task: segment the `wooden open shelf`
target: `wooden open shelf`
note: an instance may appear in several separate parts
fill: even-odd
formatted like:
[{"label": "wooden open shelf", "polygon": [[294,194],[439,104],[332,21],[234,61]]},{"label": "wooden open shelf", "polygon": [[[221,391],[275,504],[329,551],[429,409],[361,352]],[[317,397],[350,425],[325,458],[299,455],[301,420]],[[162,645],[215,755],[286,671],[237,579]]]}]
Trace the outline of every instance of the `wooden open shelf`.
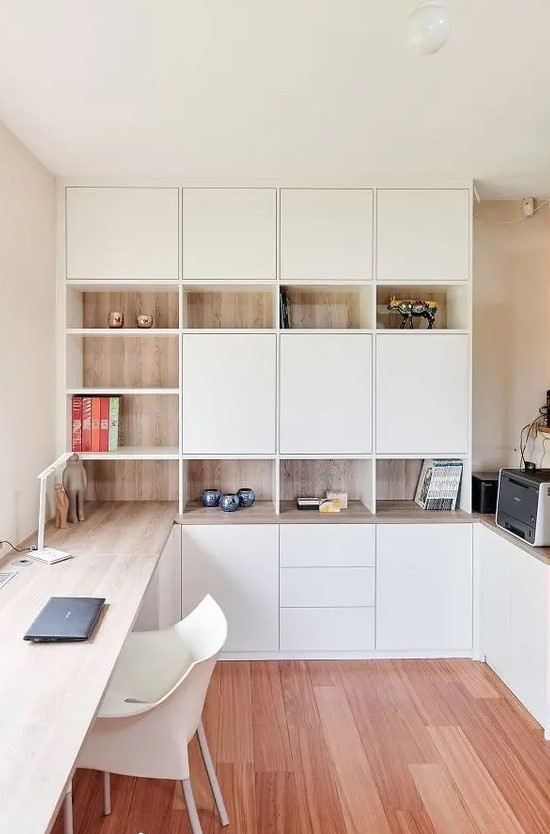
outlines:
[{"label": "wooden open shelf", "polygon": [[[135,336],[114,339],[104,336],[86,336],[82,338],[81,359],[81,380],[75,379],[80,367],[75,361],[72,377],[67,380],[70,387],[74,388],[81,384],[85,388],[123,388],[128,389],[159,388],[179,388],[179,342],[177,337],[161,337],[150,336],[145,339]],[[79,352],[79,345],[75,345],[73,349]]]},{"label": "wooden open shelf", "polygon": [[[140,290],[113,290],[97,291],[94,287],[94,291],[77,291],[73,288],[68,296],[67,311],[67,328],[99,329],[108,328],[108,319],[110,311],[122,311],[124,315],[124,326],[121,330],[136,328],[136,318],[138,314],[153,315],[153,329],[177,329],[179,325],[179,291],[165,291],[144,289]],[[112,332],[121,332],[114,329]]]},{"label": "wooden open shelf", "polygon": [[[296,509],[296,497],[324,497],[328,490],[343,491],[348,492],[348,502],[359,501],[366,512],[372,505],[372,462],[367,459],[285,459],[280,461],[280,487],[281,509],[288,511],[291,504]],[[307,515],[308,511],[298,511],[302,515]]]},{"label": "wooden open shelf", "polygon": [[[438,309],[433,330],[462,330],[468,328],[468,288],[464,286],[446,285],[437,286],[431,285],[397,285],[377,285],[376,290],[376,325],[379,330],[397,330],[401,332],[406,332],[409,326],[403,331],[399,330],[403,318],[399,313],[390,311],[386,308],[392,298],[403,299],[417,299],[438,302]],[[426,319],[418,317],[413,319],[413,330],[427,331],[428,323]]]},{"label": "wooden open shelf", "polygon": [[[308,330],[344,330],[367,329],[372,327],[371,306],[369,302],[372,295],[372,287],[304,286],[286,285],[280,288],[286,295],[289,320],[289,329]],[[278,326],[283,327],[282,320]]]},{"label": "wooden open shelf", "polygon": [[85,460],[85,466],[88,478],[87,500],[100,501],[178,501],[178,461],[174,460]]},{"label": "wooden open shelf", "polygon": [[210,488],[215,488],[226,493],[236,493],[239,488],[250,487],[255,491],[257,502],[269,502],[273,503],[275,495],[275,461],[268,459],[194,459],[185,461],[186,471],[185,475],[187,494],[186,504],[190,505],[199,504],[203,490]]},{"label": "wooden open shelf", "polygon": [[239,288],[233,287],[223,288],[216,287],[186,287],[184,295],[184,327],[191,329],[271,329],[275,327],[274,291],[263,287]]}]

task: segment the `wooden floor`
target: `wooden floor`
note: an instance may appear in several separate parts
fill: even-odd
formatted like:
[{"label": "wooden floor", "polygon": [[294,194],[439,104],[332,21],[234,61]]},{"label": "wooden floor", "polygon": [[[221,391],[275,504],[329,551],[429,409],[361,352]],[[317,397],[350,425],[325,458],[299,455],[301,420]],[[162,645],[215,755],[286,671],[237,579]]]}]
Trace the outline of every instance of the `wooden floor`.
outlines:
[{"label": "wooden floor", "polygon": [[[486,666],[466,660],[428,661],[285,662],[219,663],[210,687],[205,714],[206,728],[232,825],[226,832],[236,834],[544,834],[550,833],[550,745],[543,741],[542,731]],[[75,781],[75,834],[190,834],[179,784],[172,782],[113,777],[113,813],[108,819],[101,816],[101,777],[93,771],[78,772]],[[192,746],[191,771],[204,834],[220,831],[195,741]],[[63,833],[59,818],[53,832]]]}]

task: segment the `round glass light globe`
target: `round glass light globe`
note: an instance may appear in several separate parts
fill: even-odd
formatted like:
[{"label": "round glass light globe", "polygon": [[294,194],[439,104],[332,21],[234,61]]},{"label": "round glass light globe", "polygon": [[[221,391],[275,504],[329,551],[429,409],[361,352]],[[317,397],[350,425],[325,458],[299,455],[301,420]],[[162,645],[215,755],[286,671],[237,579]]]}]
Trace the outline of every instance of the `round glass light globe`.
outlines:
[{"label": "round glass light globe", "polygon": [[450,20],[445,7],[443,3],[436,0],[422,0],[411,13],[408,24],[408,43],[416,50],[424,54],[432,54],[440,50],[446,42],[449,36],[451,28]]}]

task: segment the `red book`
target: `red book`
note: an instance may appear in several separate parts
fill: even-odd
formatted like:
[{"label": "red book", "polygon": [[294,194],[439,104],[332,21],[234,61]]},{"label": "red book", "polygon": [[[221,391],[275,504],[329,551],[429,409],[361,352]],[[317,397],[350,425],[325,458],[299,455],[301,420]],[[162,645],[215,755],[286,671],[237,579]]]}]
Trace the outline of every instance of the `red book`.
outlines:
[{"label": "red book", "polygon": [[100,452],[100,423],[101,419],[100,404],[101,397],[92,397],[92,407],[91,430],[91,452]]},{"label": "red book", "polygon": [[92,449],[92,402],[92,398],[86,396],[82,398],[82,452],[90,452]]},{"label": "red book", "polygon": [[99,398],[100,400],[100,423],[99,446],[99,452],[109,452],[109,428],[110,406],[110,397],[103,396]]},{"label": "red book", "polygon": [[82,413],[83,397],[79,395],[74,395],[72,398],[72,452],[82,452]]}]

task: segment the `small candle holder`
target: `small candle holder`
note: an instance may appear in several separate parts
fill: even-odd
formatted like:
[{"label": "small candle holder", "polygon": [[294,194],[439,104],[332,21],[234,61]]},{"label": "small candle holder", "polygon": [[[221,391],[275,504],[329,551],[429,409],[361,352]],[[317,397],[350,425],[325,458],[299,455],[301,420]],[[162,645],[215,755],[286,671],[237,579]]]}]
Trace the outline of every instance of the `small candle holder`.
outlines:
[{"label": "small candle holder", "polygon": [[138,314],[136,318],[136,324],[138,328],[147,329],[151,328],[153,324],[153,316],[145,314]]},{"label": "small candle holder", "polygon": [[113,311],[109,313],[108,320],[108,327],[112,329],[122,328],[124,324],[124,313],[119,311]]}]

